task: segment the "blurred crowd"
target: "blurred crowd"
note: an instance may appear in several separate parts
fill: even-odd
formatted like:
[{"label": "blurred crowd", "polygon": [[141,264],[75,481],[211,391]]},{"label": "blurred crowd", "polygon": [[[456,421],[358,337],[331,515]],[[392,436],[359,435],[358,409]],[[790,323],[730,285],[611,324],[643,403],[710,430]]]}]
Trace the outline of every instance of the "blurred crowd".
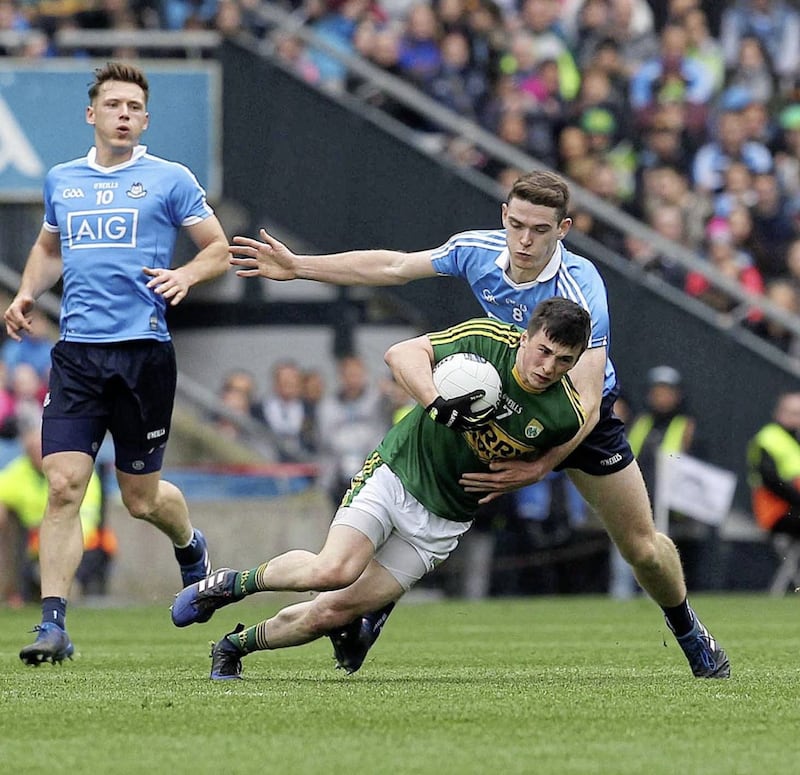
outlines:
[{"label": "blurred crowd", "polygon": [[[279,0],[278,4],[337,49],[360,56],[550,166],[716,267],[728,280],[793,314],[800,312],[800,11],[795,0],[734,0],[730,2],[616,0]],[[54,35],[66,28],[120,29],[215,30],[227,36],[243,31],[269,39],[277,55],[307,81],[333,91],[349,91],[396,117],[453,161],[480,170],[508,187],[518,173],[460,138],[451,136],[347,68],[328,53],[305,44],[295,33],[271,29],[259,13],[260,0],[45,0],[0,0],[0,30],[36,30],[42,35],[22,53],[34,57],[52,56]],[[586,212],[575,211],[575,227],[724,315],[731,316],[792,356],[800,356],[800,345],[787,329],[766,320],[758,307],[744,309],[730,293],[667,255],[651,242],[632,237]],[[103,51],[113,56],[136,55],[135,51]]]}]

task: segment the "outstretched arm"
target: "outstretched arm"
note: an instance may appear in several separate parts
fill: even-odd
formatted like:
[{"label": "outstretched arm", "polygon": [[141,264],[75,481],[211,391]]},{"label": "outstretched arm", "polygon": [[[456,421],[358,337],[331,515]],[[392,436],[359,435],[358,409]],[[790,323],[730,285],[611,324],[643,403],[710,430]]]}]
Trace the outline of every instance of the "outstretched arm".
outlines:
[{"label": "outstretched arm", "polygon": [[239,236],[233,237],[233,244],[229,246],[230,262],[237,270],[236,274],[241,277],[260,277],[280,281],[304,279],[339,285],[390,286],[404,284],[415,279],[437,276],[431,262],[432,250],[409,253],[391,250],[357,250],[325,255],[299,255],[294,253],[285,245],[270,235],[264,228],[259,231],[261,240]]},{"label": "outstretched arm", "polygon": [[59,233],[48,231],[43,226],[29,254],[20,284],[19,290],[4,314],[7,335],[17,341],[21,341],[21,332],[31,332],[30,314],[39,296],[56,284],[62,273],[62,262]]},{"label": "outstretched arm", "polygon": [[533,461],[513,460],[497,461],[490,463],[491,473],[463,473],[460,482],[467,492],[482,492],[489,493],[478,502],[487,503],[507,491],[517,489],[541,480],[569,455],[593,429],[599,418],[606,359],[606,348],[595,348],[586,351],[569,374],[581,397],[581,403],[587,414],[586,422],[570,441],[548,450]]}]

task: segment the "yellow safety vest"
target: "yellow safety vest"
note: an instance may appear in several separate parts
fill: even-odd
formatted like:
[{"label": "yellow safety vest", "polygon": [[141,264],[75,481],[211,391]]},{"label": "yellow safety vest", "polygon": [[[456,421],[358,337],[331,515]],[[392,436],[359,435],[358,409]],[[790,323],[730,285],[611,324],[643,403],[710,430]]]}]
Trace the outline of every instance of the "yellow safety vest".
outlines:
[{"label": "yellow safety vest", "polygon": [[775,523],[790,511],[790,504],[764,487],[758,469],[762,450],[768,453],[774,462],[779,477],[782,481],[800,483],[800,443],[787,431],[777,423],[770,423],[762,428],[751,441],[747,450],[749,473],[749,482],[752,494],[752,503],[754,516],[759,525],[766,529],[771,529]]},{"label": "yellow safety vest", "polygon": [[[683,443],[687,426],[689,421],[688,417],[683,415],[677,415],[669,422],[659,449],[668,454],[674,454],[683,451]],[[635,420],[628,434],[628,440],[634,454],[638,458],[644,443],[654,426],[654,419],[652,415],[646,413]]]}]

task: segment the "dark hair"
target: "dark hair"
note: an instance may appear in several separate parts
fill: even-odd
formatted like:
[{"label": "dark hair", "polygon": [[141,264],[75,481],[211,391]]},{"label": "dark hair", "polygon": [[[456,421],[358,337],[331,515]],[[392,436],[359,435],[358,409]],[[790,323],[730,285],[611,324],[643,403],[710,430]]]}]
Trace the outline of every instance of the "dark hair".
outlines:
[{"label": "dark hair", "polygon": [[581,353],[587,348],[591,332],[591,318],[588,312],[578,304],[568,299],[560,297],[554,297],[542,301],[534,309],[528,324],[527,331],[529,338],[542,329],[552,341],[568,347],[581,346]]},{"label": "dark hair", "polygon": [[88,94],[90,101],[94,101],[98,95],[100,87],[103,83],[110,81],[117,81],[136,84],[143,89],[146,106],[149,96],[149,83],[143,71],[136,66],[117,62],[108,62],[104,67],[95,69],[94,74],[95,78],[89,87]]},{"label": "dark hair", "polygon": [[520,177],[514,182],[507,198],[508,203],[514,198],[518,198],[535,205],[550,207],[556,210],[556,217],[558,224],[568,215],[570,194],[566,181],[560,176],[551,172],[540,170],[535,170]]}]

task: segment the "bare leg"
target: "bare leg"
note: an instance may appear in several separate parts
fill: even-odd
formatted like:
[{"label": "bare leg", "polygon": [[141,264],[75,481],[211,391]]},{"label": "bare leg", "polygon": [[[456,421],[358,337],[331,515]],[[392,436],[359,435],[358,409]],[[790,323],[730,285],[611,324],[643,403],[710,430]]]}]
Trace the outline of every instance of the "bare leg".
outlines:
[{"label": "bare leg", "polygon": [[116,470],[117,477],[124,505],[133,517],[149,522],[170,538],[175,545],[184,546],[192,539],[192,528],[187,504],[181,491],[173,484],[160,478],[160,472],[140,475],[129,474]]},{"label": "bare leg", "polygon": [[83,538],[79,514],[80,507],[93,470],[93,461],[90,456],[79,452],[61,452],[46,456],[43,460],[43,470],[49,482],[48,504],[40,530],[40,564],[42,597],[55,597],[68,598],[73,580],[83,554]]},{"label": "bare leg", "polygon": [[676,547],[669,537],[655,530],[649,499],[638,465],[634,462],[621,471],[607,476],[593,476],[571,469],[568,474],[584,498],[600,517],[609,535],[626,561],[630,564],[637,580],[644,590],[662,607],[672,607],[680,605],[686,597],[686,587],[681,563]]},{"label": "bare leg", "polygon": [[270,649],[282,648],[299,645],[313,641],[326,634],[332,629],[346,624],[362,613],[377,609],[389,602],[399,599],[405,591],[385,568],[373,560],[354,583],[343,589],[320,594],[312,601],[287,606],[266,622],[266,636]]}]

